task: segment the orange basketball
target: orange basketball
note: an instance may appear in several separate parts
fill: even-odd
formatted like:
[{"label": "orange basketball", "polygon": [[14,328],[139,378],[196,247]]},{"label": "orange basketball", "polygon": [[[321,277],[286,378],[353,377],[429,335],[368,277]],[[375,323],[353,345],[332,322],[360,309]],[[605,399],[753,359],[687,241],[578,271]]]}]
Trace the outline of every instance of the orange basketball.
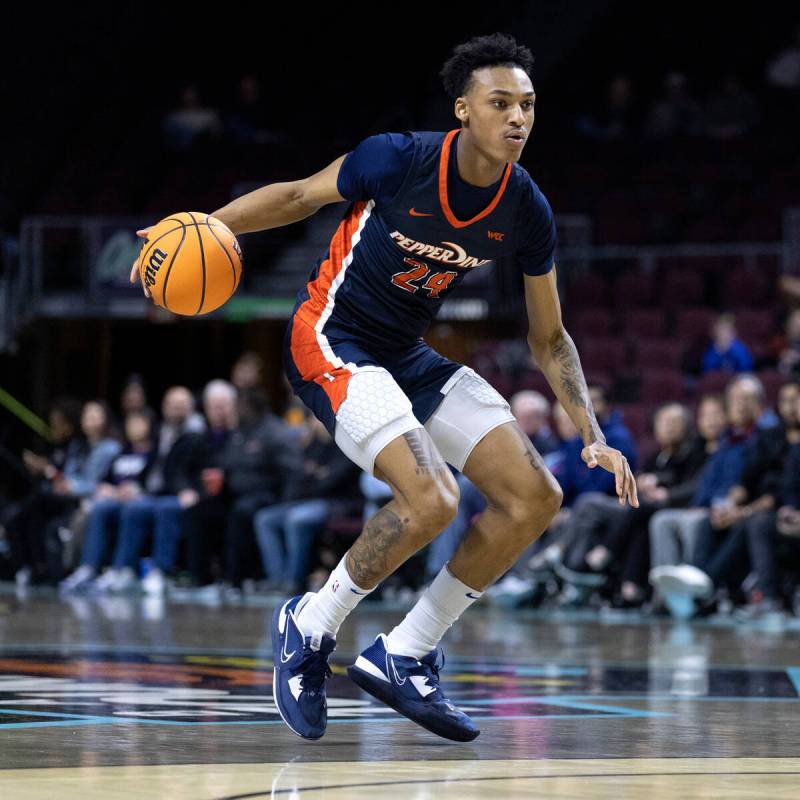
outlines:
[{"label": "orange basketball", "polygon": [[208,313],[222,306],[232,295],[238,286],[242,269],[242,253],[235,236],[227,226],[216,218],[201,212],[181,212],[167,217],[151,227],[141,249],[139,260],[139,269],[142,285],[147,287],[155,303],[176,314],[190,316]]}]

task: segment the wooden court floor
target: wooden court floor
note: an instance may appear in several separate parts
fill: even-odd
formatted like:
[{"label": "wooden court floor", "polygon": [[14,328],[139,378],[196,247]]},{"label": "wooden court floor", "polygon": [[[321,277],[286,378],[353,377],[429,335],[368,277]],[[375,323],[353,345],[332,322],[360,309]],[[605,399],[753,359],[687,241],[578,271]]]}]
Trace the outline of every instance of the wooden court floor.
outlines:
[{"label": "wooden court floor", "polygon": [[334,676],[329,684],[329,727],[324,739],[310,743],[293,735],[280,719],[272,701],[268,603],[216,606],[122,598],[60,600],[45,593],[22,599],[0,592],[0,799],[159,798],[214,800],[241,798],[460,798],[793,798],[800,796],[800,620],[743,625],[717,618],[686,626],[629,615],[511,612],[475,605],[445,637],[444,687],[452,699],[479,721],[482,734],[468,745],[441,740],[362,694],[344,674],[356,653],[403,616],[405,610],[364,602],[343,626],[332,662]]}]

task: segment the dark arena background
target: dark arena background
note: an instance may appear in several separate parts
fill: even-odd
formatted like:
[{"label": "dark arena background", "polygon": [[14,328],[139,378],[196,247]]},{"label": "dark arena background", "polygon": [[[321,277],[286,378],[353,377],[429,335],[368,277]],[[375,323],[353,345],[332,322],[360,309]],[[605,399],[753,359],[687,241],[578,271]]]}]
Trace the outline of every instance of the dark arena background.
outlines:
[{"label": "dark arena background", "polygon": [[[800,784],[800,9],[793,3],[501,2],[490,3],[161,6],[129,3],[28,8],[4,30],[0,178],[0,798],[415,798],[799,798]],[[309,177],[375,133],[460,128],[438,74],[456,44],[494,32],[510,34],[534,53],[535,122],[520,161],[547,198],[557,221],[558,288],[565,327],[576,344],[599,423],[637,475],[639,508],[618,504],[612,476],[581,462],[581,440],[528,349],[523,282],[512,258],[473,271],[444,303],[424,339],[444,356],[473,368],[500,392],[563,489],[563,504],[547,529],[444,636],[443,689],[481,727],[481,737],[463,744],[435,736],[359,689],[345,671],[363,649],[400,621],[448,559],[486,500],[458,472],[459,509],[451,525],[366,597],[342,627],[330,664],[327,734],[307,742],[287,729],[273,700],[272,613],[289,596],[320,589],[372,514],[392,497],[389,487],[339,455],[283,375],[282,341],[294,302],[342,218],[343,204],[330,204],[298,223],[237,236],[244,257],[241,282],[229,301],[214,312],[186,318],[156,307],[128,277],[142,242],[135,232],[179,211],[208,213],[261,186]],[[143,453],[149,461],[140,484],[126,478]],[[148,515],[119,512],[146,499]],[[177,458],[185,481],[169,489]],[[203,444],[179,455],[186,439]]]}]

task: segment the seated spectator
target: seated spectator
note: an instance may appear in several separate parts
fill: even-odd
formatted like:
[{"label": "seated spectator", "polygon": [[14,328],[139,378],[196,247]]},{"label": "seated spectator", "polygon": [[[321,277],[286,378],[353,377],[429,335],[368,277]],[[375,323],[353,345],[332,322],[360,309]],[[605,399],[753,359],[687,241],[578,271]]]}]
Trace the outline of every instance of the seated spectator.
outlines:
[{"label": "seated spectator", "polygon": [[[63,577],[60,543],[57,536],[57,525],[68,520],[79,507],[82,499],[90,496],[122,447],[114,434],[109,408],[103,401],[96,400],[85,403],[82,409],[80,422],[82,438],[78,444],[68,446],[60,470],[50,463],[43,466],[37,461],[30,461],[41,467],[46,483],[28,498],[5,523],[13,560],[16,566],[18,584],[23,586],[29,583],[48,583]],[[52,545],[47,548],[48,539]]]},{"label": "seated spectator", "polygon": [[559,439],[549,426],[550,412],[550,405],[547,399],[538,392],[530,390],[524,390],[516,393],[510,399],[511,410],[523,431],[527,434],[535,448],[542,456],[546,456],[558,449],[560,445]]},{"label": "seated spectator", "polygon": [[662,587],[661,582],[664,568],[693,560],[698,538],[710,515],[711,506],[725,499],[731,488],[739,483],[748,455],[748,449],[758,430],[757,422],[762,410],[761,401],[764,389],[753,375],[735,377],[725,389],[726,411],[729,425],[718,449],[704,466],[697,489],[687,509],[664,509],[656,512],[650,522],[651,562],[650,583],[659,590],[660,599],[664,601],[673,615],[684,618],[693,614],[693,605],[683,597],[670,591],[669,576]]},{"label": "seated spectator", "polygon": [[800,96],[800,25],[796,25],[793,34],[793,42],[770,59],[765,70],[767,82],[771,86]]},{"label": "seated spectator", "polygon": [[[563,569],[558,573],[568,582],[578,586],[599,584],[600,580],[583,582],[590,575],[604,576],[610,566],[619,567],[624,558],[623,596],[627,604],[636,605],[644,601],[649,555],[647,523],[657,509],[688,502],[688,494],[696,484],[696,478],[707,456],[705,440],[694,435],[689,411],[679,403],[666,403],[657,410],[654,420],[654,434],[660,449],[646,463],[643,471],[636,474],[639,508],[620,505],[617,497],[595,492],[583,498],[580,523],[576,525],[575,538],[564,558]],[[634,531],[641,534],[632,540],[631,535]],[[615,564],[610,563],[615,557],[620,560]]]},{"label": "seated spectator", "polygon": [[[582,459],[583,440],[563,407],[558,402],[553,409],[556,427],[562,440],[559,450],[547,456],[545,462],[564,492],[564,502],[548,528],[531,547],[529,552],[518,558],[518,565],[526,564],[535,573],[521,578],[528,583],[527,588],[515,580],[522,576],[512,574],[513,593],[519,598],[531,595],[533,586],[545,570],[560,564],[566,551],[581,534],[582,510],[586,498],[598,494],[616,496],[616,482],[613,473],[589,468]],[[590,386],[589,392],[597,420],[609,446],[619,449],[628,460],[632,470],[636,469],[637,453],[632,435],[622,422],[621,412],[609,408],[603,386]],[[490,595],[498,598],[507,595],[505,578]],[[580,592],[581,598],[570,598],[569,602],[583,602],[589,593]],[[517,571],[524,573],[524,566],[518,566]]]},{"label": "seated spectator", "polygon": [[263,357],[255,351],[245,351],[235,361],[231,369],[230,380],[234,387],[240,392],[252,389],[263,389],[265,380],[264,372],[265,364]]},{"label": "seated spectator", "polygon": [[[660,586],[683,598],[683,604],[695,597],[702,601],[712,599],[716,589],[725,586],[736,594],[749,569],[748,541],[752,541],[757,549],[777,523],[775,508],[781,504],[781,488],[784,478],[791,481],[791,476],[784,475],[789,452],[800,440],[800,384],[790,383],[781,387],[779,398],[780,424],[774,427],[757,431],[748,451],[740,480],[730,488],[726,496],[712,506],[710,516],[700,530],[691,562],[662,568],[659,574]],[[770,604],[760,610],[774,610],[774,605]]]},{"label": "seated spectator", "polygon": [[646,135],[655,139],[664,139],[676,136],[693,136],[701,133],[701,111],[699,103],[693,99],[687,90],[685,74],[673,70],[665,76],[663,83],[663,94],[651,106],[644,126]]},{"label": "seated spectator", "polygon": [[621,140],[630,136],[634,133],[634,109],[631,79],[625,75],[618,75],[611,80],[607,88],[605,101],[602,107],[595,112],[585,113],[578,118],[576,127],[579,134],[587,138],[603,141]]},{"label": "seated spectator", "polygon": [[[650,544],[648,527],[651,517],[662,508],[686,508],[697,488],[702,469],[709,457],[716,451],[727,424],[722,397],[707,394],[698,404],[696,419],[697,432],[671,449],[665,446],[637,478],[639,508],[626,508],[623,515],[610,525],[604,544],[587,554],[587,563],[594,568],[600,568],[604,560],[619,573],[619,590],[613,601],[619,607],[639,607],[649,593]],[[663,434],[655,437],[663,441]]]},{"label": "seated spectator", "polygon": [[188,150],[199,141],[218,138],[222,130],[221,122],[217,110],[203,106],[196,85],[187,85],[182,90],[180,107],[168,113],[163,122],[163,132],[167,143],[170,148],[176,150]]},{"label": "seated spectator", "polygon": [[126,378],[121,391],[120,398],[121,419],[126,420],[129,414],[136,413],[145,413],[149,417],[151,425],[151,432],[155,431],[157,423],[157,416],[153,409],[149,406],[143,377],[137,373],[133,373]]},{"label": "seated spectator", "polygon": [[726,140],[744,137],[753,131],[759,121],[759,110],[755,97],[743,87],[737,75],[729,74],[718,91],[709,98],[705,112],[706,136],[718,140]]},{"label": "seated spectator", "polygon": [[[196,470],[195,489],[196,501],[187,508],[183,516],[183,524],[186,535],[190,570],[194,584],[199,587],[212,584],[211,555],[221,548],[224,552],[224,571],[230,600],[241,597],[241,583],[257,553],[252,517],[258,509],[275,504],[285,492],[285,482],[298,468],[300,453],[296,435],[282,419],[268,410],[265,394],[256,390],[239,393],[237,404],[233,408],[233,424],[226,433],[221,447],[211,447]],[[235,388],[227,384],[233,394]]]},{"label": "seated spectator", "polygon": [[295,472],[287,476],[287,485],[282,502],[267,506],[256,512],[253,523],[269,588],[279,589],[285,594],[294,595],[305,591],[311,553],[315,538],[332,512],[347,513],[362,507],[358,487],[359,468],[345,455],[330,436],[325,427],[315,416],[309,414],[307,434],[302,444],[302,457]]},{"label": "seated spectator", "polygon": [[734,314],[724,313],[719,316],[713,324],[711,334],[711,341],[702,358],[702,372],[707,373],[716,370],[730,370],[734,372],[749,372],[753,367],[753,358],[747,347],[737,336]]},{"label": "seated spectator", "polygon": [[784,327],[784,333],[774,338],[770,346],[778,370],[788,377],[800,377],[800,308],[792,310],[787,317]]},{"label": "seated spectator", "polygon": [[125,419],[125,446],[121,453],[114,458],[107,473],[90,499],[80,565],[70,576],[61,582],[60,589],[65,592],[72,592],[88,587],[106,561],[111,540],[115,532],[123,506],[129,503],[141,495],[145,476],[153,461],[155,453],[152,436],[150,415],[143,410],[130,412]]},{"label": "seated spectator", "polygon": [[196,420],[193,395],[185,386],[174,386],[167,390],[162,401],[162,419],[157,436],[153,460],[144,477],[144,491],[123,504],[119,514],[117,543],[110,568],[93,582],[92,589],[101,592],[126,592],[138,588],[138,574],[139,562],[147,537],[152,533],[154,565],[142,587],[147,593],[159,593],[164,590],[165,576],[174,568],[180,531],[180,516],[182,508],[192,499],[189,467],[195,450],[199,447],[201,431]]}]

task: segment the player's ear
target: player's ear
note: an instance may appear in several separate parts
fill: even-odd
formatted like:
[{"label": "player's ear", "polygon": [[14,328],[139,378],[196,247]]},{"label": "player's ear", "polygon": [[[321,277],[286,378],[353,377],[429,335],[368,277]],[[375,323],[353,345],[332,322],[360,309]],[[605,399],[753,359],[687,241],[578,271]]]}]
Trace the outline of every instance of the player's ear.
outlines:
[{"label": "player's ear", "polygon": [[456,116],[460,121],[465,122],[468,120],[468,113],[466,101],[460,97],[455,101],[455,112]]}]

